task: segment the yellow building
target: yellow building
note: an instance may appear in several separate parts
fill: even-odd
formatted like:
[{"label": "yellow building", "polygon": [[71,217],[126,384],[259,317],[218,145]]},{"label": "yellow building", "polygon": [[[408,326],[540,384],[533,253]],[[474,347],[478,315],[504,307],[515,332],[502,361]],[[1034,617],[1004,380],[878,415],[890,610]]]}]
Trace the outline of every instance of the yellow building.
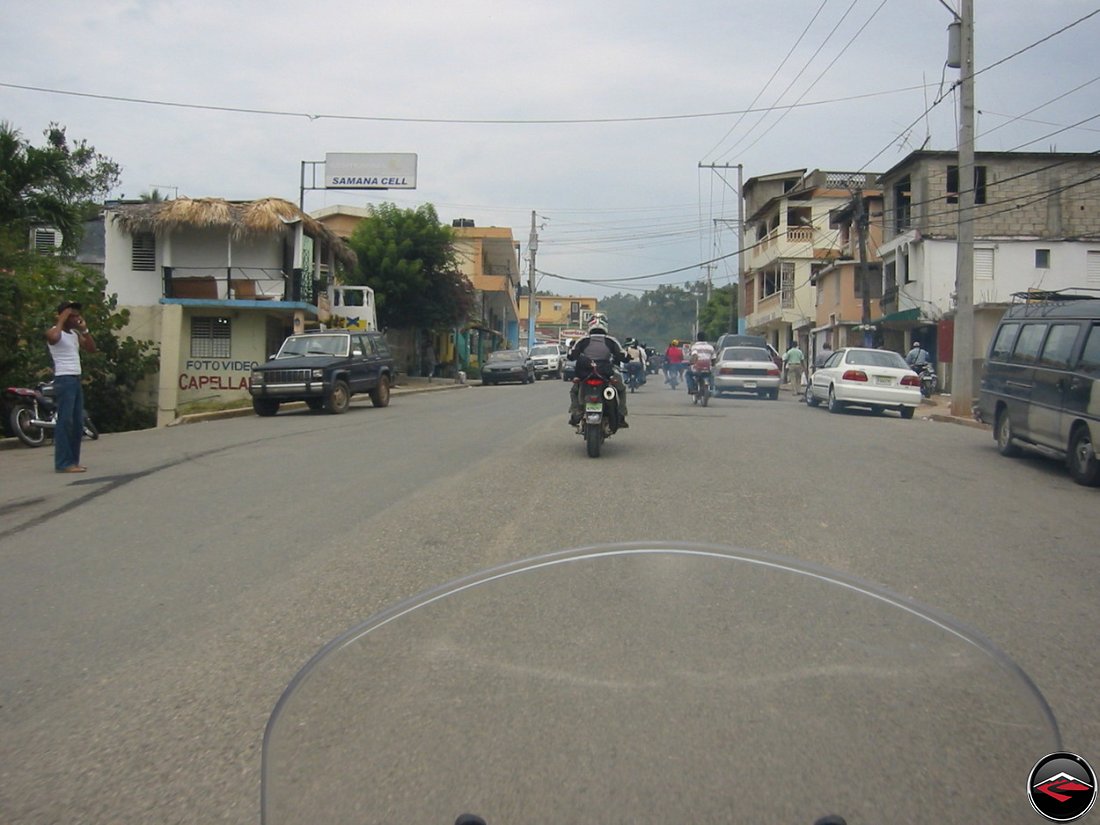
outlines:
[{"label": "yellow building", "polygon": [[[536,340],[553,341],[559,340],[563,330],[583,330],[589,317],[598,310],[598,300],[594,297],[543,295],[536,294],[535,299]],[[526,289],[519,301],[520,329],[521,344],[525,344],[529,327],[529,298]]]}]

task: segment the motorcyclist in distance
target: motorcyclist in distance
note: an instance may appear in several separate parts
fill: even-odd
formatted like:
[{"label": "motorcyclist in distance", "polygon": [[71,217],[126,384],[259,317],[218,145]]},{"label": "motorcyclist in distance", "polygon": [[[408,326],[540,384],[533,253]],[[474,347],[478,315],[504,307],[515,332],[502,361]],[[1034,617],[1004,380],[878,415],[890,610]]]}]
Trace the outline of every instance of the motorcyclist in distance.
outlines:
[{"label": "motorcyclist in distance", "polygon": [[602,313],[595,313],[588,322],[588,334],[576,341],[567,356],[568,360],[576,361],[575,377],[570,390],[570,425],[575,426],[580,423],[582,413],[580,402],[580,383],[595,373],[606,377],[616,390],[620,420],[618,428],[628,428],[625,386],[621,377],[614,368],[615,364],[628,362],[629,358],[620,343],[609,335],[606,316]]},{"label": "motorcyclist in distance", "polygon": [[692,368],[687,371],[687,389],[689,394],[695,394],[695,371],[709,372],[715,360],[715,351],[713,346],[707,341],[704,333],[700,331],[696,337],[696,342],[691,346],[689,354],[689,362]]}]

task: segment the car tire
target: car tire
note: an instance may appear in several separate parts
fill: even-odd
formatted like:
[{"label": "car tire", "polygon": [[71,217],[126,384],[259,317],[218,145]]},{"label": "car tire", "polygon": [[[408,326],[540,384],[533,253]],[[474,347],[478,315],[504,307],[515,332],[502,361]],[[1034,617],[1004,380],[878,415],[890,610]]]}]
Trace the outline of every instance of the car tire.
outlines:
[{"label": "car tire", "polygon": [[379,408],[383,408],[389,406],[391,395],[389,381],[389,377],[383,374],[379,379],[377,386],[368,392],[373,406]]},{"label": "car tire", "polygon": [[819,406],[820,402],[813,394],[812,389],[812,385],[807,385],[805,393],[805,403],[810,407],[815,407]]},{"label": "car tire", "polygon": [[346,382],[342,380],[336,380],[325,398],[324,407],[327,412],[331,414],[341,414],[347,411],[350,404],[350,391]]},{"label": "car tire", "polygon": [[1088,426],[1081,423],[1074,431],[1071,436],[1067,456],[1068,469],[1071,476],[1077,483],[1088,486],[1100,486],[1100,461],[1095,452]]},{"label": "car tire", "polygon": [[[876,416],[880,416],[885,412],[884,407],[877,405],[872,405],[870,408],[871,413]],[[903,407],[898,410],[902,413],[902,417],[906,417],[905,414],[905,409],[907,409]]]},{"label": "car tire", "polygon": [[[916,408],[914,407],[902,406],[899,411],[902,419],[909,420],[914,418]],[[881,408],[880,408],[875,412],[881,412]]]},{"label": "car tire", "polygon": [[263,398],[253,398],[253,408],[257,415],[263,417],[270,417],[277,414],[280,404],[278,400]]},{"label": "car tire", "polygon": [[321,411],[324,407],[324,399],[320,398],[308,398],[305,403],[311,411]]},{"label": "car tire", "polygon": [[1011,417],[1007,409],[1003,409],[997,416],[995,427],[995,437],[998,450],[1002,456],[1013,457],[1020,454],[1020,450],[1018,446],[1013,443],[1014,434],[1012,426]]},{"label": "car tire", "polygon": [[828,397],[828,409],[830,413],[837,414],[842,413],[845,408],[845,403],[836,399],[834,389],[830,386]]}]

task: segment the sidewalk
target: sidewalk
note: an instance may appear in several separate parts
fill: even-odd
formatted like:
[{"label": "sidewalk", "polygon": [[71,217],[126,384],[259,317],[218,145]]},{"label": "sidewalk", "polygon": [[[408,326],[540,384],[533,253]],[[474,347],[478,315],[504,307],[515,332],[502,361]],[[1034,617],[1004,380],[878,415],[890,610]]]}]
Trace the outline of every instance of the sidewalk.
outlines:
[{"label": "sidewalk", "polygon": [[991,430],[990,426],[977,421],[972,417],[954,416],[951,412],[952,397],[948,394],[936,394],[930,398],[922,399],[921,405],[916,414],[923,418],[940,422],[948,422],[985,430]]},{"label": "sidewalk", "polygon": [[[460,384],[451,379],[437,378],[430,381],[426,378],[405,376],[398,376],[399,383],[391,387],[391,397],[397,397],[409,394],[468,388],[470,383]],[[230,418],[255,416],[250,400],[242,400],[241,407],[237,408],[192,414],[181,416],[168,426],[176,426]],[[15,437],[2,437],[0,441],[0,450],[22,447],[22,443]],[[282,410],[305,409],[305,402],[294,402],[281,405]],[[353,397],[353,402],[367,400],[367,395]]]}]

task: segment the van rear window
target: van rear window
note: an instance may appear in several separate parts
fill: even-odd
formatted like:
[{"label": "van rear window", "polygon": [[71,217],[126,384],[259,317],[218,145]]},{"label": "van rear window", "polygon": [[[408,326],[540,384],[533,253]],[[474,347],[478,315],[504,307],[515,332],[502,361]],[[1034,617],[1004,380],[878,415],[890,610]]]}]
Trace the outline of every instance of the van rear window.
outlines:
[{"label": "van rear window", "polygon": [[1020,331],[1010,360],[1015,363],[1028,364],[1034,364],[1037,360],[1039,350],[1047,329],[1047,323],[1030,323],[1024,325]]},{"label": "van rear window", "polygon": [[1090,330],[1081,359],[1079,368],[1083,371],[1091,374],[1100,376],[1100,325],[1093,324]]},{"label": "van rear window", "polygon": [[990,352],[990,358],[994,360],[1005,360],[1011,351],[1021,324],[1015,323],[1006,323],[999,330]]}]

